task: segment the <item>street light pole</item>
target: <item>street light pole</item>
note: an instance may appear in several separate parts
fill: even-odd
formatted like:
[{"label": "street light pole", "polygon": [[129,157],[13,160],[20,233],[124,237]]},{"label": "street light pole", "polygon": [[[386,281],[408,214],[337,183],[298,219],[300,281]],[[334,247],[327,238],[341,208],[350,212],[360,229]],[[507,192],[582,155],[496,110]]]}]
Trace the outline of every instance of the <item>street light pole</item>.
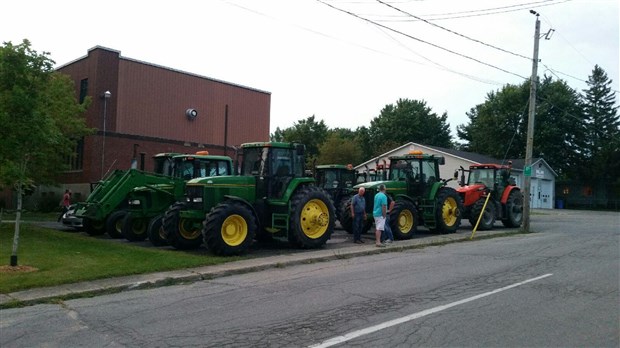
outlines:
[{"label": "street light pole", "polygon": [[530,84],[529,109],[528,116],[526,146],[526,152],[524,168],[523,206],[523,228],[524,232],[530,232],[530,193],[532,168],[531,168],[533,148],[534,126],[536,102],[536,93],[537,75],[540,29],[539,14],[531,9],[530,12],[536,16],[533,59],[532,72]]},{"label": "street light pole", "polygon": [[103,138],[102,142],[101,163],[101,179],[103,179],[104,173],[105,150],[106,133],[106,129],[107,107],[107,102],[110,97],[111,97],[111,93],[110,91],[106,91],[103,95],[104,102],[103,119]]}]

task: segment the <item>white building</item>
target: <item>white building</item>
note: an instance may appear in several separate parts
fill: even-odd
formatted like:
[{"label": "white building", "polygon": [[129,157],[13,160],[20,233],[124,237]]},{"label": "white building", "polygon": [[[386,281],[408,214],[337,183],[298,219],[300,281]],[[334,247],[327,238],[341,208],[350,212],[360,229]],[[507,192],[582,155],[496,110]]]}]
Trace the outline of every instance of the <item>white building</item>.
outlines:
[{"label": "white building", "polygon": [[[441,156],[445,157],[445,164],[440,169],[440,174],[442,179],[448,179],[453,177],[455,171],[461,167],[468,169],[470,165],[477,164],[502,164],[507,165],[509,161],[512,161],[512,175],[515,179],[517,185],[522,187],[524,182],[523,170],[524,164],[524,159],[500,160],[487,156],[469,152],[409,142],[405,144],[358,165],[354,167],[358,172],[362,172],[367,169],[376,169],[377,164],[381,164],[385,163],[389,166],[389,156],[405,155],[411,151],[418,150],[424,153]],[[532,159],[532,170],[530,194],[530,204],[531,208],[540,208],[553,209],[555,200],[555,181],[557,174],[544,159],[540,158]],[[458,180],[451,180],[448,185],[455,188],[458,187]]]}]

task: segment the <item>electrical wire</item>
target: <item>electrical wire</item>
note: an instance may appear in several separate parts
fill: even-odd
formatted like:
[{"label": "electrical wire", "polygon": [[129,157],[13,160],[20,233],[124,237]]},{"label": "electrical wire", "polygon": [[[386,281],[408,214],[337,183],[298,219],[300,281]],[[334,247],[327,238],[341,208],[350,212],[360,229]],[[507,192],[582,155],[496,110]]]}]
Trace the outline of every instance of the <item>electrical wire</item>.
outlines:
[{"label": "electrical wire", "polygon": [[417,41],[431,46],[450,53],[473,61],[511,75],[516,76],[522,79],[527,79],[527,78],[515,73],[480,60],[455,51],[424,40],[413,36],[392,28],[360,16],[352,12],[339,8],[327,3],[322,0],[316,0],[316,1],[336,10],[347,14],[377,26],[381,27]]},{"label": "electrical wire", "polygon": [[495,49],[530,61],[532,60],[532,58],[516,53],[506,50],[501,48],[467,36],[452,30],[431,22],[427,20],[412,14],[405,11],[389,4],[381,0],[375,0],[378,2],[399,12],[416,19],[420,20],[430,25],[441,29],[456,35],[475,42]]}]

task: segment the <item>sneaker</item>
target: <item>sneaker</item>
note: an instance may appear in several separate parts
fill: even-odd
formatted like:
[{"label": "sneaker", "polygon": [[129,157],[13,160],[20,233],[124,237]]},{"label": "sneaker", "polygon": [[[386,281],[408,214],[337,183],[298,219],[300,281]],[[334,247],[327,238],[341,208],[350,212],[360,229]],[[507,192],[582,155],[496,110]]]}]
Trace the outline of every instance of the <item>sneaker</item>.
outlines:
[{"label": "sneaker", "polygon": [[381,248],[386,247],[386,245],[382,243],[380,244],[376,244],[376,247]]},{"label": "sneaker", "polygon": [[360,240],[354,240],[354,243],[357,244],[361,244],[364,243]]},{"label": "sneaker", "polygon": [[365,243],[365,241],[361,239],[359,240],[361,243]]},{"label": "sneaker", "polygon": [[391,244],[393,241],[389,239],[386,240],[382,243],[387,244]]}]

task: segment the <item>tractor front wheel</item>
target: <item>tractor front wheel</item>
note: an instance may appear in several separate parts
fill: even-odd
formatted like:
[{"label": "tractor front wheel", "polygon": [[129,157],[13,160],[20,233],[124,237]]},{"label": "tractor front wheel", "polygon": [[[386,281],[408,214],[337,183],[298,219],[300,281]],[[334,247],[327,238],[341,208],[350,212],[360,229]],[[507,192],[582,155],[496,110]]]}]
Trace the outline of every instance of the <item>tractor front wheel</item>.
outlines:
[{"label": "tractor front wheel", "polygon": [[163,214],[160,214],[150,220],[147,229],[148,237],[151,243],[155,246],[163,246],[168,245],[167,237],[163,228],[162,222]]},{"label": "tractor front wheel", "polygon": [[505,207],[506,215],[502,222],[505,227],[511,227],[513,228],[521,226],[522,221],[523,217],[523,196],[519,190],[512,189],[514,190],[509,194]]},{"label": "tractor front wheel", "polygon": [[390,225],[394,238],[398,240],[404,240],[411,239],[416,232],[417,228],[417,212],[414,204],[406,200],[400,200],[395,202],[394,206],[390,213]]},{"label": "tractor front wheel", "polygon": [[461,218],[461,212],[463,209],[461,200],[456,190],[446,187],[442,187],[438,192],[435,199],[435,220],[436,226],[435,230],[440,233],[455,233],[460,226]]},{"label": "tractor front wheel", "polygon": [[184,202],[177,202],[168,208],[163,217],[163,227],[167,236],[167,240],[170,245],[177,249],[183,250],[194,249],[198,248],[202,243],[202,236],[201,229],[197,227],[194,221],[180,217],[180,211],[187,209],[187,204]]},{"label": "tractor front wheel", "polygon": [[89,235],[93,236],[97,236],[102,235],[106,232],[105,225],[106,224],[102,221],[98,221],[92,220],[88,218],[83,218],[82,222],[84,231]]},{"label": "tractor front wheel", "polygon": [[334,228],[335,218],[335,209],[329,195],[323,190],[314,186],[300,187],[291,199],[288,238],[291,244],[300,248],[317,248],[323,246],[331,236]]},{"label": "tractor front wheel", "polygon": [[127,240],[132,241],[143,241],[148,237],[147,230],[147,220],[143,218],[136,218],[130,211],[125,217],[124,222],[122,228],[122,234]]},{"label": "tractor front wheel", "polygon": [[112,238],[117,239],[122,237],[122,229],[125,218],[128,212],[124,210],[120,210],[114,212],[110,214],[106,220],[106,231],[108,235]]},{"label": "tractor front wheel", "polygon": [[475,227],[478,220],[480,216],[480,223],[478,226],[478,230],[491,230],[495,222],[495,210],[493,200],[489,199],[489,200],[483,212],[483,209],[486,198],[477,200],[472,207],[469,219],[470,224]]},{"label": "tractor front wheel", "polygon": [[247,252],[251,245],[256,234],[257,228],[256,219],[251,211],[242,203],[232,201],[228,201],[219,204],[207,214],[203,224],[203,228],[202,232],[204,241],[208,249],[214,253],[221,256],[238,255]]}]

